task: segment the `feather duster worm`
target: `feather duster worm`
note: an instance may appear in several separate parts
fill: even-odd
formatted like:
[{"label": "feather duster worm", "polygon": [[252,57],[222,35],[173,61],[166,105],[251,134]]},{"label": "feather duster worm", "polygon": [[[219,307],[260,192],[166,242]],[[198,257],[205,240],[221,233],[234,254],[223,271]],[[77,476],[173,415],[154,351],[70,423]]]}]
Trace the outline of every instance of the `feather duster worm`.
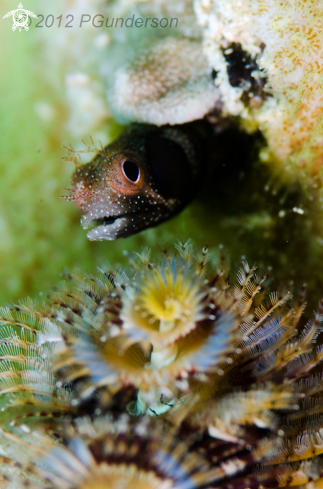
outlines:
[{"label": "feather duster worm", "polygon": [[[322,329],[323,305],[303,329],[297,330],[305,305],[305,292],[292,304],[290,292],[266,293],[266,276],[257,276],[255,268],[243,262],[236,284],[231,284],[225,263],[216,268],[207,249],[198,252],[188,243],[177,245],[175,252],[164,251],[159,261],[151,260],[148,249],[132,261],[130,270],[103,268],[98,273],[81,278],[72,275],[53,293],[48,304],[37,308],[30,302],[1,311],[2,334],[1,347],[1,386],[2,418],[1,447],[4,457],[1,472],[13,485],[13,477],[25,477],[30,487],[75,488],[114,486],[113,474],[126,486],[142,488],[244,488],[302,486],[307,489],[321,486],[323,478],[323,431],[321,394],[323,382],[322,372],[314,368],[323,360],[323,347],[313,347]],[[17,458],[22,461],[20,468],[14,465]],[[84,413],[93,420],[84,421]],[[39,436],[37,430],[47,432]]]},{"label": "feather duster worm", "polygon": [[[141,420],[137,423],[122,415],[118,420],[104,417],[92,421],[88,418],[78,419],[73,427],[66,428],[63,433],[65,446],[52,440],[44,434],[31,433],[23,435],[3,432],[1,438],[5,445],[10,442],[23,462],[28,487],[40,489],[44,488],[77,489],[99,489],[108,487],[112,489],[128,488],[143,489],[182,489],[210,487],[210,482],[219,476],[218,471],[196,446],[197,437],[192,434],[184,439],[171,428],[165,430],[164,423]],[[20,474],[9,474],[4,478],[11,483],[18,483]]]}]

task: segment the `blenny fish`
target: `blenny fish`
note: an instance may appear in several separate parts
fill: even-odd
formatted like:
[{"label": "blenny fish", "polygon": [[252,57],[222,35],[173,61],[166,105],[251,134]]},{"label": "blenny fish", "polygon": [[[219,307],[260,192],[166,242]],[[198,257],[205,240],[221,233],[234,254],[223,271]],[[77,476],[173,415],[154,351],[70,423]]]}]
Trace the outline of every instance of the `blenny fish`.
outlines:
[{"label": "blenny fish", "polygon": [[206,160],[205,145],[199,133],[206,131],[202,121],[177,126],[157,126],[141,124],[133,125],[115,141],[98,152],[90,163],[77,167],[72,176],[71,195],[68,199],[74,201],[82,214],[81,223],[84,229],[92,228],[87,234],[88,239],[96,241],[111,240],[132,235],[152,226],[157,225],[173,216],[183,209],[195,196],[202,178],[202,169],[201,160]]}]

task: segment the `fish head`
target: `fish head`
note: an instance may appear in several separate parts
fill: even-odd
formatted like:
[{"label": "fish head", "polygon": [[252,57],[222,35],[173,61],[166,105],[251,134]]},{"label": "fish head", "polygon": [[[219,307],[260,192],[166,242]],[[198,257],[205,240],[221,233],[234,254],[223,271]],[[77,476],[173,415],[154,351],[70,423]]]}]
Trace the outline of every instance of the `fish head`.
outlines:
[{"label": "fish head", "polygon": [[132,235],[144,229],[158,224],[180,211],[193,196],[196,167],[196,155],[192,144],[187,135],[173,128],[156,128],[152,126],[139,125],[124,134],[116,141],[98,153],[90,163],[78,167],[73,174],[71,187],[72,197],[82,214],[81,223],[84,229],[92,228],[86,235],[91,240],[111,240]]}]

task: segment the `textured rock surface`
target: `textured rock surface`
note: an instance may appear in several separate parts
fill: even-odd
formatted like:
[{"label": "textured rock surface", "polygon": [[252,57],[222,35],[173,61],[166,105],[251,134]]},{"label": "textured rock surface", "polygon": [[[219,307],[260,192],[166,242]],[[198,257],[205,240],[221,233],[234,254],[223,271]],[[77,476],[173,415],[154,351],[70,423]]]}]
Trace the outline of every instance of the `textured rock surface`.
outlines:
[{"label": "textured rock surface", "polygon": [[161,40],[154,41],[145,49],[129,64],[119,69],[115,74],[112,88],[108,91],[111,110],[121,122],[137,121],[159,125],[170,124],[179,124],[202,118],[214,108],[219,98],[219,93],[213,82],[211,74],[212,72],[206,58],[201,51],[201,43],[186,39],[166,38]]}]

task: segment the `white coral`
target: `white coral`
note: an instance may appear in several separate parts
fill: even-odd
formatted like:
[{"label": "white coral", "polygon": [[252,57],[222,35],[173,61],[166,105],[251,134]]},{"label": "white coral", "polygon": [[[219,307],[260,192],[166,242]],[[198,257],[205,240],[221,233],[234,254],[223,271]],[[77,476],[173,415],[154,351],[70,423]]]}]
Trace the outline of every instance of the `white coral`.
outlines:
[{"label": "white coral", "polygon": [[192,120],[201,118],[213,108],[219,98],[219,93],[212,81],[210,67],[201,50],[200,43],[184,39],[175,39],[171,37],[152,43],[128,64],[120,68],[115,74],[113,85],[110,91],[110,107],[116,118],[123,122],[128,122],[132,120],[160,125],[167,124],[179,124]]},{"label": "white coral", "polygon": [[[253,128],[258,127],[264,132],[272,155],[280,165],[284,163],[286,168],[306,167],[309,175],[315,177],[321,165],[323,117],[323,36],[323,4],[318,0],[305,2],[301,0],[291,0],[283,2],[276,0],[242,0],[238,2],[233,0],[196,0],[194,5],[198,21],[204,28],[204,48],[212,65],[219,73],[217,80],[227,113],[241,116],[248,119],[248,124],[253,118]],[[239,99],[239,91],[228,84],[222,50],[230,43],[240,43],[243,49],[253,56],[258,53],[261,45],[266,46],[257,62],[267,77],[267,89],[272,96],[260,107],[248,114]]]}]

